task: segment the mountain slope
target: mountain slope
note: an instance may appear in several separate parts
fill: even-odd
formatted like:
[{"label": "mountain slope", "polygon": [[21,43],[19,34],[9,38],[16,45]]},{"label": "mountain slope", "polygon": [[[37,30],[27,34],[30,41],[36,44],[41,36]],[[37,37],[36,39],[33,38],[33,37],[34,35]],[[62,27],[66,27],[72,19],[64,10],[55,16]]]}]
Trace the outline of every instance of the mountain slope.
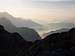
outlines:
[{"label": "mountain slope", "polygon": [[12,32],[14,32],[16,30],[16,26],[15,26],[10,22],[11,21],[6,19],[8,18],[2,17],[0,19],[0,25],[3,25],[7,31]]},{"label": "mountain slope", "polygon": [[41,38],[37,32],[33,29],[25,27],[20,27],[16,29],[16,33],[17,32],[26,40],[31,41],[40,40]]},{"label": "mountain slope", "polygon": [[25,55],[24,52],[26,52],[28,48],[32,45],[32,42],[29,42],[25,40],[17,33],[11,33],[5,30],[3,26],[0,25],[0,55],[2,56],[6,56],[4,55],[9,56],[21,56]]},{"label": "mountain slope", "polygon": [[54,33],[49,35],[44,38],[45,39],[35,41],[33,45],[28,49],[28,54],[26,55],[31,56],[74,56],[75,54],[75,28],[70,29],[69,31],[61,32]]},{"label": "mountain slope", "polygon": [[[0,25],[3,25],[7,31],[12,32],[18,32],[22,37],[28,41],[33,41],[41,39],[41,38],[36,31],[27,27],[20,28],[19,26],[19,28],[13,25],[11,21],[6,17],[0,17]],[[10,19],[11,19],[11,18],[10,17]],[[14,21],[15,21],[15,20],[14,19]],[[32,37],[31,38],[31,36],[32,36]]]},{"label": "mountain slope", "polygon": [[41,27],[43,25],[39,25],[41,24],[35,22],[31,20],[27,20],[22,18],[17,18],[13,16],[6,12],[2,12],[1,14],[0,12],[0,18],[4,17],[8,19],[6,20],[10,20],[12,23],[13,24],[18,27],[29,27],[30,29],[30,27],[34,28],[37,27]]},{"label": "mountain slope", "polygon": [[66,32],[64,31],[69,31],[71,29],[67,28],[62,28],[64,29],[54,30],[56,31],[51,31],[47,33],[44,33],[43,36],[45,37],[52,34],[57,33]]},{"label": "mountain slope", "polygon": [[25,40],[17,33],[11,33],[5,30],[3,26],[0,25],[0,55],[3,56],[5,55],[10,56],[75,56],[75,28],[73,28],[68,31],[55,33],[51,34],[47,36],[45,36],[47,37],[41,40],[38,40],[34,42],[33,43]]}]

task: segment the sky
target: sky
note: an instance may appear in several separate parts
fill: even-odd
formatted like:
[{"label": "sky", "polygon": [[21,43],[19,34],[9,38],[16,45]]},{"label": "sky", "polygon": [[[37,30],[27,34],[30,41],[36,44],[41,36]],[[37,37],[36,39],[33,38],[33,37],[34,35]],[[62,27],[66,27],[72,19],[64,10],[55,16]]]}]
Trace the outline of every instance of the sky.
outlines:
[{"label": "sky", "polygon": [[55,22],[64,21],[74,21],[75,15],[75,0],[0,0],[0,12],[7,12],[12,15],[16,17],[20,17],[24,19],[31,19],[37,22],[45,24],[51,22],[51,23]]}]

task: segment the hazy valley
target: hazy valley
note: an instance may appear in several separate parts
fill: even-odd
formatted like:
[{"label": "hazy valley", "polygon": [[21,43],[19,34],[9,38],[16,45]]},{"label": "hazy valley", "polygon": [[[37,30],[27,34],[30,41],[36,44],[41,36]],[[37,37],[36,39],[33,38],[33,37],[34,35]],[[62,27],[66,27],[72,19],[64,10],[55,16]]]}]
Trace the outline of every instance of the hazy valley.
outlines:
[{"label": "hazy valley", "polygon": [[62,22],[64,21],[59,22],[55,23],[57,22],[53,23],[49,23],[45,25],[43,24],[37,23],[39,22],[34,22],[34,21],[29,19],[27,20],[28,19],[17,18],[13,16],[6,12],[1,12],[0,15],[0,24],[3,25],[4,25],[5,29],[9,31],[10,32],[14,32],[17,26],[17,28],[23,28],[24,30],[25,27],[33,29],[38,32],[40,36],[42,36],[46,33],[48,32],[57,30],[65,28],[71,28],[75,27],[75,23],[71,22]]}]

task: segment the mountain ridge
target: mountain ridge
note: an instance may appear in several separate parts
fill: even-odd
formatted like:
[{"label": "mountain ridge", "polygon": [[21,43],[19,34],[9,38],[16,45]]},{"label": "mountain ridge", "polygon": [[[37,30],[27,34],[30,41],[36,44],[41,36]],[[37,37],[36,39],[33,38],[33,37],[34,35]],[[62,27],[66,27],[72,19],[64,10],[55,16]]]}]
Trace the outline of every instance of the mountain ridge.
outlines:
[{"label": "mountain ridge", "polygon": [[15,26],[20,27],[37,27],[35,26],[40,27],[42,26],[42,25],[33,21],[29,19],[28,20],[26,19],[18,18],[11,15],[7,12],[3,12],[1,13],[0,14],[0,18],[4,17],[8,19],[6,20],[10,20]]},{"label": "mountain ridge", "polygon": [[15,32],[11,33],[5,30],[3,26],[1,24],[0,26],[0,55],[3,56],[1,55],[15,56],[15,55],[18,56],[65,56],[63,55],[68,56],[74,56],[75,54],[75,28],[72,28],[68,31],[56,33],[51,34],[47,36],[46,37],[46,38],[39,40],[37,40],[34,42],[24,40],[19,34]]}]

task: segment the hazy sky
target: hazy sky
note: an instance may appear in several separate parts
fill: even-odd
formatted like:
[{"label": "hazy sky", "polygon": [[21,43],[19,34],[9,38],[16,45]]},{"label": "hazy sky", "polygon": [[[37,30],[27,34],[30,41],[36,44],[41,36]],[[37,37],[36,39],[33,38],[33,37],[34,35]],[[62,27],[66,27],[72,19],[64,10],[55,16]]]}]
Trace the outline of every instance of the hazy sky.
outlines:
[{"label": "hazy sky", "polygon": [[74,22],[75,14],[75,0],[0,0],[0,12],[7,12],[16,17],[21,17],[25,19],[32,19],[36,21],[43,22],[56,22],[61,21],[64,20],[62,21],[67,20],[72,20],[72,18]]}]

